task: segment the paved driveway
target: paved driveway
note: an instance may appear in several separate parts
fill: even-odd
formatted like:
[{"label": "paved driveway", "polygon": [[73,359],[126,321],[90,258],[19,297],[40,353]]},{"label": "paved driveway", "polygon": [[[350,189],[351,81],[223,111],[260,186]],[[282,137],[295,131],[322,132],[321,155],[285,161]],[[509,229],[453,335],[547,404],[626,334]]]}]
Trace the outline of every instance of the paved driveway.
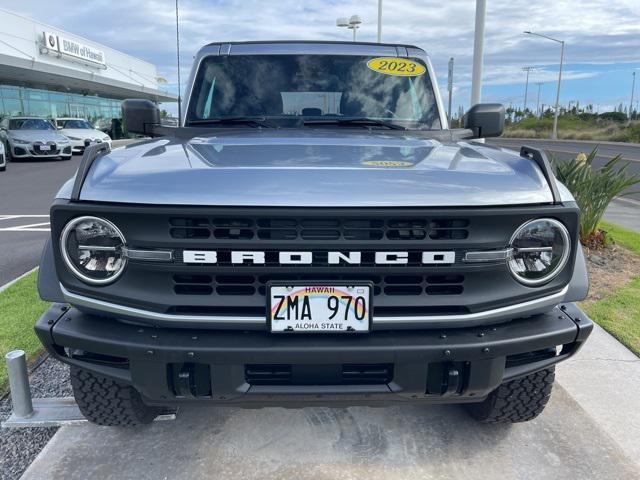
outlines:
[{"label": "paved driveway", "polygon": [[257,480],[280,479],[398,479],[548,479],[552,478],[617,479],[639,478],[637,468],[614,442],[604,434],[575,401],[561,387],[556,389],[546,412],[534,422],[509,426],[488,426],[475,423],[460,408],[451,406],[331,409],[327,408],[245,410],[235,409],[193,408],[184,410],[175,422],[159,422],[138,431],[90,426],[62,428],[54,437],[25,474],[22,479],[199,479],[203,478]]}]

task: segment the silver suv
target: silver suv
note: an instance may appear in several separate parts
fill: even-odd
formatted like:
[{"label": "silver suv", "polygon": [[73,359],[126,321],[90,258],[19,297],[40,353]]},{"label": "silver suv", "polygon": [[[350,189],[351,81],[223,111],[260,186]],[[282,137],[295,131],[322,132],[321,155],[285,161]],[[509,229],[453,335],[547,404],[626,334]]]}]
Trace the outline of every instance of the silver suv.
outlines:
[{"label": "silver suv", "polygon": [[183,403],[259,406],[430,404],[464,403],[473,417],[486,422],[518,422],[532,419],[542,411],[551,394],[555,364],[575,354],[591,332],[592,323],[573,302],[585,298],[588,286],[584,257],[578,240],[579,210],[568,190],[555,179],[543,152],[524,146],[519,152],[487,146],[473,139],[501,135],[505,113],[501,104],[475,105],[466,115],[464,129],[449,128],[429,58],[423,50],[410,45],[326,42],[250,42],[208,44],[197,53],[185,97],[181,126],[162,126],[157,105],[145,100],[125,100],[123,110],[127,130],[154,138],[113,151],[105,144],[88,147],[77,174],[60,191],[51,208],[51,234],[38,275],[41,298],[55,302],[35,326],[40,339],[54,357],[71,365],[71,381],[80,410],[93,422],[107,425],[134,425],[150,421],[164,409]]}]

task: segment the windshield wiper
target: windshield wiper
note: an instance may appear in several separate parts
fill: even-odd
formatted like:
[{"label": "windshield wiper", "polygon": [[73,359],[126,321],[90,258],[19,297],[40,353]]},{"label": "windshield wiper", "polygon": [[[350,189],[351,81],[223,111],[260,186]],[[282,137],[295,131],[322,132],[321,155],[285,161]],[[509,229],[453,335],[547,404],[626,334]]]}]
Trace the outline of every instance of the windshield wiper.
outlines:
[{"label": "windshield wiper", "polygon": [[255,116],[235,116],[233,117],[222,117],[207,119],[199,119],[189,120],[189,125],[198,125],[221,124],[252,124],[268,128],[272,126],[267,122],[265,117]]},{"label": "windshield wiper", "polygon": [[331,125],[345,125],[354,124],[366,126],[380,126],[397,130],[407,130],[407,128],[398,124],[384,120],[366,117],[357,117],[355,118],[339,118],[317,119],[311,119],[303,121],[305,125],[320,125],[324,124]]}]

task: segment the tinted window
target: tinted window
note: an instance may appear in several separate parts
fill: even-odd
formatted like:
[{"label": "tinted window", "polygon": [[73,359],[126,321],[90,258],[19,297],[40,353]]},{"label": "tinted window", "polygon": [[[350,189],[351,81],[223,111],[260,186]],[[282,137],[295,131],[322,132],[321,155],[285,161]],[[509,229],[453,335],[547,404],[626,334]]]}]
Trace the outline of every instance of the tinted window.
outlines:
[{"label": "tinted window", "polygon": [[9,123],[9,130],[54,130],[53,125],[49,121],[42,119],[12,119]]},{"label": "tinted window", "polygon": [[62,123],[62,128],[69,129],[93,129],[93,126],[86,121],[84,120],[65,120],[58,123]]},{"label": "tinted window", "polygon": [[[406,76],[385,74],[368,67],[368,62],[375,57],[343,55],[232,55],[228,56],[212,56],[204,59],[197,75],[188,111],[188,120],[200,120],[239,116],[260,116],[274,120],[292,118],[356,118],[365,117],[411,124],[417,128],[441,129],[433,87],[428,73]],[[425,71],[423,62],[415,57],[412,61],[420,65],[420,70]]]}]

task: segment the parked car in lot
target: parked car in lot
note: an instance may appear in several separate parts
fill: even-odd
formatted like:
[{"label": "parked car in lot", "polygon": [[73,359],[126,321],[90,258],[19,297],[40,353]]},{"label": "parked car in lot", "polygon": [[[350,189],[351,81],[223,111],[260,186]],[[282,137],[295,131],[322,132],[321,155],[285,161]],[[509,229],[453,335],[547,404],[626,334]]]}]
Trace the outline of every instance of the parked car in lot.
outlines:
[{"label": "parked car in lot", "polygon": [[51,236],[38,271],[40,296],[55,303],[36,323],[37,334],[52,356],[70,365],[71,382],[78,407],[89,420],[104,425],[133,425],[149,422],[166,408],[183,402],[245,406],[465,404],[472,417],[484,422],[529,421],[542,412],[551,394],[555,365],[577,353],[594,326],[574,302],[587,297],[587,270],[579,239],[579,208],[567,188],[556,180],[544,152],[525,146],[518,152],[489,146],[473,140],[502,134],[505,109],[499,104],[476,105],[467,112],[462,130],[449,127],[429,57],[414,45],[301,41],[209,44],[195,56],[180,127],[162,126],[158,106],[147,100],[126,100],[122,106],[126,131],[155,138],[111,152],[106,145],[93,145],[86,153],[76,175],[61,188],[51,208]]},{"label": "parked car in lot", "polygon": [[5,171],[6,169],[6,155],[4,145],[1,141],[0,144],[0,171]]},{"label": "parked car in lot", "polygon": [[73,153],[82,153],[87,146],[97,143],[107,142],[111,147],[111,140],[110,136],[97,129],[86,120],[81,118],[56,118],[54,122],[59,132],[67,137],[70,141]]},{"label": "parked car in lot", "polygon": [[7,159],[18,158],[58,158],[66,160],[71,159],[72,151],[70,141],[63,135],[57,132],[51,121],[38,117],[7,117],[0,122],[0,140],[4,143]]}]

